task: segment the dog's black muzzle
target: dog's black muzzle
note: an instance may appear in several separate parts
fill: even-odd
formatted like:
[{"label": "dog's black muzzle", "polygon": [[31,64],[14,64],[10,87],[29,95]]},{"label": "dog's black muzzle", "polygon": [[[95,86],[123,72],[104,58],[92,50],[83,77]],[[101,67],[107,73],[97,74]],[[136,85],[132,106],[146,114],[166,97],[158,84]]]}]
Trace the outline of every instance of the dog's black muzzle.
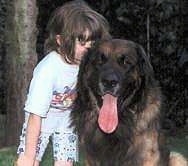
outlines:
[{"label": "dog's black muzzle", "polygon": [[105,72],[101,73],[100,77],[99,86],[100,89],[103,95],[107,94],[108,93],[114,96],[117,96],[117,93],[120,87],[120,81],[121,83],[120,79],[121,80],[117,73],[115,71],[111,71],[109,72]]}]

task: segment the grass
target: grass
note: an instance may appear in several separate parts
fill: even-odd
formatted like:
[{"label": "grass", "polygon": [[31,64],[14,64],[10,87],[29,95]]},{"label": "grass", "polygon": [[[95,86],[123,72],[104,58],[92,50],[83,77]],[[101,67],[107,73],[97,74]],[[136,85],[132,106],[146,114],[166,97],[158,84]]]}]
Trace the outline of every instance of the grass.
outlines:
[{"label": "grass", "polygon": [[12,148],[4,148],[0,150],[0,166],[13,166],[13,161],[15,161],[16,157],[15,153],[16,149],[17,148],[12,147],[14,148],[10,147]]},{"label": "grass", "polygon": [[[17,157],[16,152],[16,147],[10,147],[6,148],[0,149],[0,166],[13,166],[13,164]],[[40,166],[53,166],[53,160],[52,155],[53,157],[52,151],[52,147],[53,146],[49,145],[44,155],[44,157],[42,161]],[[75,166],[83,166],[83,161],[82,159],[80,163],[76,163]]]},{"label": "grass", "polygon": [[183,154],[188,160],[188,138],[182,139],[184,138],[179,138],[173,139],[175,138],[171,137],[170,136],[168,146],[171,151],[173,151]]},{"label": "grass", "polygon": [[[172,152],[173,151],[183,154],[188,160],[188,136],[187,134],[181,135],[182,134],[175,136],[177,137],[170,136],[167,141],[168,146]],[[13,164],[16,159],[16,147],[8,147],[10,148],[6,148],[0,149],[0,166],[13,166]],[[52,149],[50,145],[47,149],[46,153],[45,153],[43,161],[41,162],[41,166],[53,166],[52,152],[51,149]],[[84,166],[83,161],[83,156],[80,161],[82,161],[79,163],[75,165],[77,166]]]}]

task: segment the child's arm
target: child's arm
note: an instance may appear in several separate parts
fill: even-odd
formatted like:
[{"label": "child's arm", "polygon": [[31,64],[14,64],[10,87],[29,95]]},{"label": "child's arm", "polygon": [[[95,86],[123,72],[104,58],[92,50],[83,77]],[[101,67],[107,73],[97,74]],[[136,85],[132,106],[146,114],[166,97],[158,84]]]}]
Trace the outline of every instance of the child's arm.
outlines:
[{"label": "child's arm", "polygon": [[17,166],[33,166],[35,160],[36,150],[37,145],[40,132],[41,128],[41,117],[37,115],[31,113],[29,116],[27,128],[26,135],[26,144],[25,151],[24,155],[19,156],[18,160],[17,161]]}]

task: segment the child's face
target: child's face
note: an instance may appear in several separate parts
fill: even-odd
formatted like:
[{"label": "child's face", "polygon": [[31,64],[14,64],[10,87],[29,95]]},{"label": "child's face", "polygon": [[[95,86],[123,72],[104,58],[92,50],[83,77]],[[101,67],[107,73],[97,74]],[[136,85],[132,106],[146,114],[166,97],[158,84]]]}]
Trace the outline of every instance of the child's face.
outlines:
[{"label": "child's face", "polygon": [[[95,42],[90,40],[86,41],[82,41],[77,38],[75,42],[75,59],[79,62],[84,54],[86,54],[89,48],[91,48],[94,43]],[[87,35],[87,34],[90,32],[86,31],[86,37]]]}]

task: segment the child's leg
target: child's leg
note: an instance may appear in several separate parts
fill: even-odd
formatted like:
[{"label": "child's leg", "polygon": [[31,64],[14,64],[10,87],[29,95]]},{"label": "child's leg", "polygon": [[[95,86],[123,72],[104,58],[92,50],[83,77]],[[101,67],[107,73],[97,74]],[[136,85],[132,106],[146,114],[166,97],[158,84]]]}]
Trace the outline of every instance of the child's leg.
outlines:
[{"label": "child's leg", "polygon": [[[41,133],[40,137],[39,138],[37,147],[36,152],[36,158],[34,166],[39,166],[39,164],[42,158],[44,153],[49,141],[50,133]],[[24,156],[25,148],[25,137],[26,135],[25,130],[26,132],[25,128],[25,126],[22,131],[22,133],[20,137],[20,144],[18,148],[17,153],[19,154],[19,158],[23,158],[21,157]]]},{"label": "child's leg", "polygon": [[77,141],[78,141],[77,137],[78,136],[73,133],[69,132],[58,132],[60,131],[53,133],[52,138],[53,145],[54,159],[55,161],[54,166],[73,166],[73,162],[76,161],[78,161],[78,154]]},{"label": "child's leg", "polygon": [[54,166],[73,166],[73,163],[71,162],[59,160],[60,161],[55,161]]},{"label": "child's leg", "polygon": [[15,163],[14,166],[25,165],[39,166],[39,161],[37,160],[34,161],[34,165],[31,163],[33,163],[33,159],[31,162],[31,160],[26,158],[27,157],[23,155],[25,154],[20,154],[18,157],[18,158]]},{"label": "child's leg", "polygon": [[39,166],[40,161],[36,160],[35,159],[34,166]]},{"label": "child's leg", "polygon": [[49,133],[41,132],[40,136],[39,137],[38,143],[36,151],[36,159],[35,163],[37,164],[37,160],[39,163],[41,161],[45,151],[49,142],[49,138],[51,134]]}]

